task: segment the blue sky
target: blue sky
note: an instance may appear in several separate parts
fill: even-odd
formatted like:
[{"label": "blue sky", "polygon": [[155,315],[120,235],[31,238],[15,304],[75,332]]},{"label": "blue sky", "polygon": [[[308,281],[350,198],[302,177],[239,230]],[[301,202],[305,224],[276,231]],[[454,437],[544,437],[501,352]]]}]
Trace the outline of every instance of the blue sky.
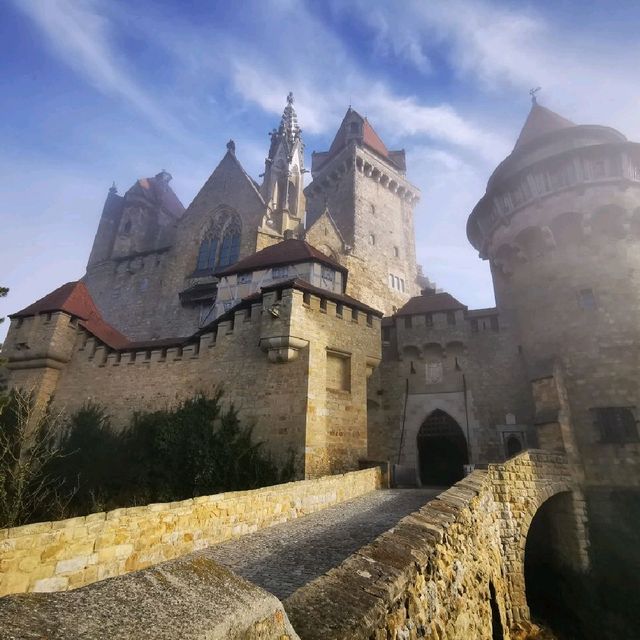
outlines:
[{"label": "blue sky", "polygon": [[540,102],[576,122],[607,124],[640,141],[639,3],[635,2],[554,2],[326,0],[322,2],[271,0],[224,2],[195,0],[7,0],[0,5],[0,176],[0,283],[11,288],[10,296],[0,303],[0,316],[18,310],[64,282],[82,277],[107,190],[114,179],[122,194],[138,178],[166,169],[174,175],[173,188],[187,206],[222,157],[227,139],[235,138],[238,158],[255,178],[261,173],[269,139],[266,133],[277,124],[289,90],[293,91],[307,152],[326,149],[349,103],[370,120],[389,147],[407,149],[408,176],[423,192],[415,214],[418,257],[427,275],[472,308],[494,304],[487,264],[479,260],[465,238],[466,216],[483,193],[489,173],[511,149],[530,107],[528,88],[541,85]]}]

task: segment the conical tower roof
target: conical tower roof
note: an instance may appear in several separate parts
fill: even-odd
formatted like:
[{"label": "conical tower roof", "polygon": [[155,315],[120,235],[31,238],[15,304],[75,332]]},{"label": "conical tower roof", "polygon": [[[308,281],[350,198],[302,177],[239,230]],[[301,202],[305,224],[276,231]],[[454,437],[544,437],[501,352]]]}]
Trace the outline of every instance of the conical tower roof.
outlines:
[{"label": "conical tower roof", "polygon": [[514,150],[518,149],[524,145],[545,134],[562,129],[576,126],[576,124],[545,107],[540,106],[534,98],[531,109],[518,138],[515,145]]}]

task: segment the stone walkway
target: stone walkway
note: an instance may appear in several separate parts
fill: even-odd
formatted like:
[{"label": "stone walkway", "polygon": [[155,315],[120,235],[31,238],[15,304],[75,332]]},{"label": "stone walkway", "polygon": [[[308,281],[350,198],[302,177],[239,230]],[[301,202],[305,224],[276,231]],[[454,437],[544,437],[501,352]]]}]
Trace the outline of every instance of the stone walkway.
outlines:
[{"label": "stone walkway", "polygon": [[374,491],[366,495],[291,521],[208,548],[207,556],[226,566],[236,573],[269,591],[281,599],[286,598],[297,589],[336,566],[361,547],[369,543],[385,531],[393,527],[400,519],[419,508],[440,493],[443,489],[424,489],[402,489]]}]

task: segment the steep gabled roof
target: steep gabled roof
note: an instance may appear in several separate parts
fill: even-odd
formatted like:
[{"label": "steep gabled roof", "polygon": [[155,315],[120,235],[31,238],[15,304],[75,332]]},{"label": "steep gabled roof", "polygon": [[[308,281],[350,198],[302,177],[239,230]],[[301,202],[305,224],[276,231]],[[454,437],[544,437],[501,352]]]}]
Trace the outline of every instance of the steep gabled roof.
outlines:
[{"label": "steep gabled roof", "polygon": [[514,147],[514,150],[543,135],[558,130],[576,126],[573,122],[563,117],[547,108],[540,105],[536,102],[534,102]]},{"label": "steep gabled roof", "polygon": [[468,308],[448,293],[443,292],[441,293],[434,293],[413,297],[400,309],[396,312],[395,316],[404,316],[446,311],[465,310]]},{"label": "steep gabled roof", "polygon": [[219,276],[240,273],[244,273],[261,269],[310,261],[316,261],[346,273],[347,269],[303,240],[289,239],[267,247],[220,271],[214,275]]},{"label": "steep gabled roof", "polygon": [[[350,107],[349,107],[337,132],[333,140],[328,152],[314,154],[322,164],[337,154],[347,145],[350,140],[358,140],[365,146],[392,164],[403,170],[404,170],[404,151],[390,151],[375,130],[368,120]],[[355,121],[360,122],[360,132],[356,135],[349,131],[349,125]]]},{"label": "steep gabled roof", "polygon": [[96,306],[84,282],[77,281],[67,283],[20,311],[10,316],[12,318],[20,318],[61,311],[79,319],[79,324],[108,346],[117,349],[123,348],[130,342],[127,338],[104,320]]}]

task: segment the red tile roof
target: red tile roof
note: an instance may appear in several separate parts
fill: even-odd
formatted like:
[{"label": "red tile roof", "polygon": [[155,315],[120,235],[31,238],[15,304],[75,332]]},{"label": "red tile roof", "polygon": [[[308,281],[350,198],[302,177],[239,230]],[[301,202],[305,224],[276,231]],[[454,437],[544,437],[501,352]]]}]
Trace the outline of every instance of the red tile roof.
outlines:
[{"label": "red tile roof", "polygon": [[515,145],[514,150],[545,134],[562,129],[577,126],[573,122],[546,108],[536,103],[534,103],[517,140]]},{"label": "red tile roof", "polygon": [[103,320],[88,290],[83,282],[78,281],[67,283],[20,311],[10,316],[12,318],[18,318],[53,312],[62,311],[79,319],[79,324],[109,347],[116,349],[124,348],[130,342],[127,338],[108,323]]},{"label": "red tile roof", "polygon": [[363,143],[368,146],[373,150],[384,157],[389,158],[389,151],[386,146],[365,117],[363,125]]},{"label": "red tile roof", "polygon": [[356,137],[366,146],[382,157],[402,170],[405,170],[404,151],[390,151],[386,146],[369,121],[354,110],[349,108],[333,140],[328,152],[318,153],[314,151],[314,159],[319,166],[327,161],[334,156],[347,145],[347,141],[355,137],[349,134],[348,125],[355,118],[360,121],[362,134]]},{"label": "red tile roof", "polygon": [[417,296],[412,298],[400,309],[396,312],[395,316],[403,316],[445,311],[464,310],[468,308],[448,293],[444,292]]},{"label": "red tile roof", "polygon": [[293,239],[288,239],[265,248],[216,273],[216,277],[239,273],[244,273],[261,269],[310,261],[316,261],[344,272],[348,271],[344,267],[303,240]]}]

